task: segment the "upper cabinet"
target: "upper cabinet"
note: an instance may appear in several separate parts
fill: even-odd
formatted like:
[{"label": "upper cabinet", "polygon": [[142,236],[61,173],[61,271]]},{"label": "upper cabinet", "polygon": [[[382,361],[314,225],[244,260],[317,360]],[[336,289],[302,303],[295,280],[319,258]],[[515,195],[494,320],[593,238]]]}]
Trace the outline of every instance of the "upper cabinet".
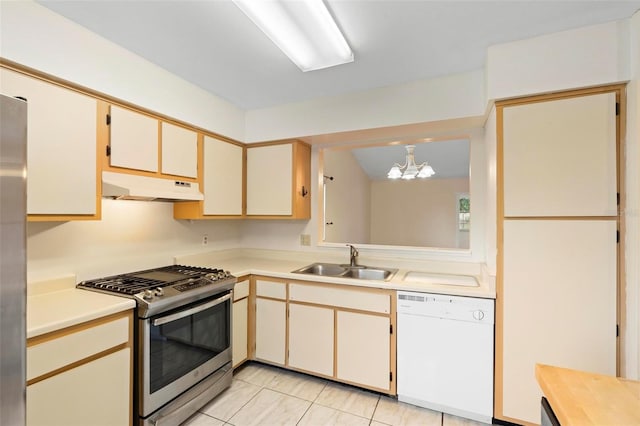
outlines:
[{"label": "upper cabinet", "polygon": [[201,154],[200,162],[202,166],[201,183],[204,195],[204,201],[174,203],[174,218],[179,219],[205,219],[239,217],[243,216],[244,149],[241,145],[224,141],[220,139],[208,136],[203,136],[200,150]]},{"label": "upper cabinet", "polygon": [[585,96],[581,96],[542,102],[530,102],[504,108],[503,128],[504,136],[504,217],[550,216],[611,216],[617,213],[616,94],[610,92]]},{"label": "upper cabinet", "polygon": [[0,72],[0,91],[9,96],[19,96],[27,99],[28,109],[28,134],[27,157],[28,164],[27,195],[27,209],[29,221],[46,220],[98,219],[100,214],[98,193],[96,141],[96,129],[97,109],[96,100],[76,92],[45,81],[3,68]]},{"label": "upper cabinet", "polygon": [[198,135],[195,131],[166,122],[161,121],[157,118],[111,104],[109,116],[109,166],[115,168],[121,168],[161,175],[176,176],[183,178],[198,179]]},{"label": "upper cabinet", "polygon": [[162,174],[172,175],[193,178],[197,178],[198,142],[198,136],[196,132],[191,130],[168,123],[162,122],[162,133],[161,170]]},{"label": "upper cabinet", "polygon": [[158,120],[154,118],[123,108],[112,105],[110,109],[110,166],[153,172],[158,172]]},{"label": "upper cabinet", "polygon": [[299,141],[291,141],[280,143],[247,147],[247,156],[246,173],[247,177],[246,192],[246,216],[277,217],[283,217],[297,219],[310,219],[310,167],[311,151],[310,146]]}]

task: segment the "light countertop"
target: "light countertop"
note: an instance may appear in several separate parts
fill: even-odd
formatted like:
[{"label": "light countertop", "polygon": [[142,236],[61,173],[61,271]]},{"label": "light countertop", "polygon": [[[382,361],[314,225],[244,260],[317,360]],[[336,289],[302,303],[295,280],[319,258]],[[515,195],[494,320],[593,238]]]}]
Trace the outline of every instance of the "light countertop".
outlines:
[{"label": "light countertop", "polygon": [[135,301],[131,299],[78,289],[75,288],[76,281],[73,275],[30,284],[27,299],[27,312],[26,316],[27,338],[30,338],[116,313],[135,308]]},{"label": "light countertop", "polygon": [[597,374],[546,365],[536,364],[536,378],[551,407],[562,426],[607,426],[636,425],[640,424],[640,382],[623,379],[611,376]]},{"label": "light countertop", "polygon": [[[315,262],[345,263],[345,259],[325,255],[319,257],[317,253],[293,252],[281,252],[269,250],[236,250],[227,252],[215,252],[193,255],[177,256],[175,260],[177,264],[222,268],[239,277],[250,274],[267,276],[289,280],[308,281],[364,287],[423,292],[495,299],[495,287],[483,274],[480,266],[472,264],[439,263],[390,259],[364,258],[359,260],[359,264],[375,267],[397,268],[398,270],[390,281],[367,280],[293,273],[291,272]],[[403,281],[409,271],[421,271],[442,274],[474,276],[479,283],[477,287],[435,284],[423,282]]]},{"label": "light countertop", "polygon": [[[398,272],[388,281],[366,280],[299,274],[290,272],[315,262],[344,263],[345,258],[311,252],[303,252],[245,249],[234,249],[189,255],[175,256],[175,263],[189,265],[222,268],[239,277],[251,274],[266,276],[288,280],[307,281],[364,287],[412,291],[486,298],[495,298],[495,286],[483,276],[482,268],[476,264],[424,261],[409,261],[405,259],[360,258],[359,263],[363,265],[393,268],[397,268]],[[66,276],[28,284],[27,304],[27,339],[112,314],[135,308],[135,300],[75,288],[76,276],[71,274]],[[421,271],[434,273],[473,276],[480,284],[476,287],[469,287],[404,281],[404,277],[410,271]]]}]

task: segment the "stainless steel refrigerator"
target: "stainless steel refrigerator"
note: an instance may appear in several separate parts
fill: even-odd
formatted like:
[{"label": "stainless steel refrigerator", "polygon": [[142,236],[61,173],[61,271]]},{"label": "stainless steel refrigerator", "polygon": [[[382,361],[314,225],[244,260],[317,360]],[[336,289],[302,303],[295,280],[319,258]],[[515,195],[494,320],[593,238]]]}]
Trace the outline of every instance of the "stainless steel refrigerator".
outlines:
[{"label": "stainless steel refrigerator", "polygon": [[26,376],[25,372],[26,342],[26,174],[27,130],[27,102],[0,94],[0,426],[19,426],[25,424]]}]

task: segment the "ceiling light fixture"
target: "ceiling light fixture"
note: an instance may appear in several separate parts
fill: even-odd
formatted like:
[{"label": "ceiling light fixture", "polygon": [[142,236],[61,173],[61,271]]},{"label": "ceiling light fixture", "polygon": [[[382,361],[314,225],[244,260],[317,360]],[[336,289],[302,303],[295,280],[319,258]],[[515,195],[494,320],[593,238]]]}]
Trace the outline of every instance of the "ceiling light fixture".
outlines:
[{"label": "ceiling light fixture", "polygon": [[303,72],[325,68],[354,61],[353,53],[322,0],[232,0]]},{"label": "ceiling light fixture", "polygon": [[396,179],[401,178],[406,180],[410,180],[416,178],[427,178],[434,175],[435,172],[431,166],[426,162],[416,166],[414,155],[414,151],[415,145],[406,145],[405,147],[407,151],[406,160],[404,165],[400,165],[397,163],[389,170],[387,177],[391,179]]}]

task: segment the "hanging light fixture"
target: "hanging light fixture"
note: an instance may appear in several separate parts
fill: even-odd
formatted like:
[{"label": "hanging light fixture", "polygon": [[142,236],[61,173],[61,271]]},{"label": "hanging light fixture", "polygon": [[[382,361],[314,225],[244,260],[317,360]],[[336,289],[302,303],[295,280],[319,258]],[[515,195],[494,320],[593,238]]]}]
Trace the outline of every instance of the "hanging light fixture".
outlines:
[{"label": "hanging light fixture", "polygon": [[405,147],[407,151],[406,160],[404,166],[397,163],[390,169],[387,175],[388,179],[396,179],[401,178],[406,180],[410,180],[416,178],[427,178],[434,175],[435,172],[431,166],[426,162],[416,166],[414,155],[414,151],[415,145],[406,145]]},{"label": "hanging light fixture", "polygon": [[303,72],[315,70],[353,62],[354,56],[345,38],[322,0],[232,0],[237,5]]}]

